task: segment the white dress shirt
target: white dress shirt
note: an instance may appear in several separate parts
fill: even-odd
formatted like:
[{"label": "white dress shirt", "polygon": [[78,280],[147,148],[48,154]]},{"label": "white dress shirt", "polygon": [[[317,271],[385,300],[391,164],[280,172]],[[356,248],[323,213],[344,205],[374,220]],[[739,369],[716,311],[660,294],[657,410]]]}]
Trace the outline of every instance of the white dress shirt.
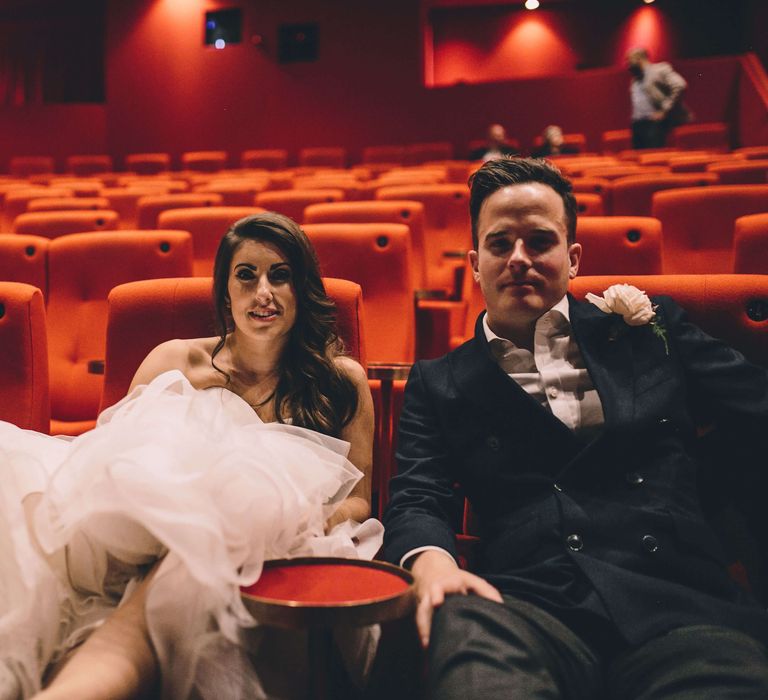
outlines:
[{"label": "white dress shirt", "polygon": [[[565,295],[559,302],[537,320],[534,333],[534,352],[518,347],[511,341],[497,335],[489,328],[486,313],[483,317],[483,328],[490,350],[500,367],[534,399],[583,439],[589,439],[603,426],[604,418],[601,401],[586,369],[570,324],[568,299]],[[401,565],[416,554],[430,550],[440,551],[450,556],[443,548],[432,546],[424,546],[409,551],[401,559]]]}]

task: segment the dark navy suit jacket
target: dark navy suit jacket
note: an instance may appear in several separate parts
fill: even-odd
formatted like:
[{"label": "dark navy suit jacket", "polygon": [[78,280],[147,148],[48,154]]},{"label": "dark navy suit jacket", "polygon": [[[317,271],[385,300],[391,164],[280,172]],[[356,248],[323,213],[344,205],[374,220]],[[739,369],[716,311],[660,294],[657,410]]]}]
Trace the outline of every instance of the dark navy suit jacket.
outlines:
[{"label": "dark navy suit jacket", "polygon": [[476,571],[505,592],[532,601],[566,620],[581,609],[605,617],[625,640],[635,644],[674,627],[695,624],[718,624],[738,628],[768,643],[768,616],[728,577],[722,545],[702,514],[697,479],[701,462],[697,426],[716,424],[753,462],[719,464],[721,484],[754,477],[756,485],[766,484],[768,445],[768,373],[688,322],[683,311],[667,297],[657,297],[657,318],[666,330],[669,351],[650,326],[629,327],[619,315],[603,313],[594,305],[569,298],[571,324],[584,361],[602,403],[606,424],[598,437],[586,445],[501,370],[489,352],[479,317],[474,338],[442,358],[415,363],[409,379],[399,428],[398,475],[391,480],[391,498],[385,516],[385,558],[397,563],[411,549],[434,544],[456,555],[454,531],[459,523],[464,495],[470,499],[482,541]]}]

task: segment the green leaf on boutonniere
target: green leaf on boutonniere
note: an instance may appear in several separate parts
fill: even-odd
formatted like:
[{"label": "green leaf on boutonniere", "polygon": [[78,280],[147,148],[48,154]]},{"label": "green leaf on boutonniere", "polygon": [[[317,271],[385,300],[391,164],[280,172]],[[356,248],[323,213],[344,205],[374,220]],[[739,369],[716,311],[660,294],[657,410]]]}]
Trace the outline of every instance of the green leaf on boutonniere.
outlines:
[{"label": "green leaf on boutonniere", "polygon": [[654,319],[650,323],[653,333],[663,341],[666,355],[669,356],[669,348],[666,328],[659,322]]}]

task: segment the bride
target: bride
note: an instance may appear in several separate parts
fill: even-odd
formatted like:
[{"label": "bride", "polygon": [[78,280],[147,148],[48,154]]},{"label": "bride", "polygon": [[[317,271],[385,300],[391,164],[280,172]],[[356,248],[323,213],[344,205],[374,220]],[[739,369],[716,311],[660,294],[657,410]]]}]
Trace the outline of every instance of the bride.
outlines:
[{"label": "bride", "polygon": [[365,371],[344,353],[334,329],[333,304],[325,294],[314,251],[302,230],[288,218],[268,212],[239,220],[222,238],[215,261],[213,289],[219,337],[167,341],[153,350],[138,368],[127,397],[101,414],[96,429],[74,439],[52,438],[0,423],[0,555],[0,698],[30,697],[40,690],[43,677],[49,683],[37,698],[131,698],[161,686],[163,697],[258,698],[264,694],[247,656],[248,628],[256,624],[240,601],[239,588],[258,579],[264,559],[303,555],[372,556],[378,548],[382,528],[369,517],[374,412]]}]

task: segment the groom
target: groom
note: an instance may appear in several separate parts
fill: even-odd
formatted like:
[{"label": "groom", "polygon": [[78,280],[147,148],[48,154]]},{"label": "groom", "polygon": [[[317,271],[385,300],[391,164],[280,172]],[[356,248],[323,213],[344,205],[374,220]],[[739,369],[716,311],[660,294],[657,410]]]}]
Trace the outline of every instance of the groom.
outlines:
[{"label": "groom", "polygon": [[[576,207],[570,183],[545,161],[507,159],[488,162],[471,178],[472,268],[487,305],[477,321],[474,338],[443,358],[416,363],[410,375],[399,430],[399,475],[391,481],[391,500],[385,515],[385,557],[412,569],[418,594],[417,626],[428,651],[431,698],[611,698],[768,698],[768,616],[727,577],[721,545],[702,517],[697,488],[697,426],[714,419],[729,431],[764,485],[768,447],[768,375],[689,323],[681,309],[665,296],[651,303],[637,290],[613,290],[595,303],[577,302],[566,294],[569,280],[576,276],[582,251],[575,239]],[[458,567],[454,531],[461,519],[464,496],[472,505],[481,542],[475,575]],[[723,464],[722,485],[736,479],[738,464]]]}]

